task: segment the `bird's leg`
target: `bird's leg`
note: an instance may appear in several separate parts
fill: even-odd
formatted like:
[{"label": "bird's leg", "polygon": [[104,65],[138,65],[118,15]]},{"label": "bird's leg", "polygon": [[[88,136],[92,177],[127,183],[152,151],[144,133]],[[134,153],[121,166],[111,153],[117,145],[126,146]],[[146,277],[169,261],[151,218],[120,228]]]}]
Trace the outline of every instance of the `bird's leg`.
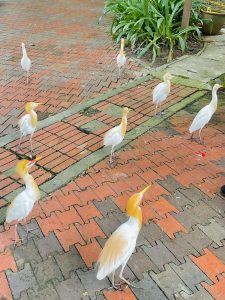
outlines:
[{"label": "bird's leg", "polygon": [[31,157],[33,154],[33,149],[32,140],[33,134],[32,132],[30,139],[30,145],[31,153]]},{"label": "bird's leg", "polygon": [[112,282],[111,280],[112,284],[108,289],[108,290],[115,289],[117,290],[117,288],[118,290],[117,285],[120,286],[119,284],[115,284],[115,269],[112,273]]},{"label": "bird's leg", "polygon": [[199,130],[199,139],[201,144],[204,144],[204,140],[201,138],[201,134],[202,128]]},{"label": "bird's leg", "polygon": [[155,117],[157,114],[157,109],[158,105],[156,103],[155,112]]},{"label": "bird's leg", "polygon": [[121,76],[121,69],[122,68],[118,67],[119,75],[119,79]]},{"label": "bird's leg", "polygon": [[[127,283],[128,286],[137,287],[131,283],[123,277],[123,272],[126,265],[126,264],[127,263],[123,264],[121,269],[119,277],[122,281],[123,282]],[[120,286],[122,284],[121,282]]]},{"label": "bird's leg", "polygon": [[25,224],[26,228],[27,240],[28,238],[28,234],[31,233],[35,236],[35,234],[31,232],[40,228],[37,227],[29,229],[28,226],[26,217],[25,219]]},{"label": "bird's leg", "polygon": [[21,148],[22,137],[23,137],[22,133],[21,132],[18,148],[17,146],[17,150],[18,152]]},{"label": "bird's leg", "polygon": [[113,157],[114,146],[112,146],[111,150],[110,161],[109,159],[110,165],[111,165],[113,161],[112,159]]},{"label": "bird's leg", "polygon": [[14,248],[16,246],[18,242],[22,241],[22,239],[18,238],[17,226],[18,224],[17,222],[15,225],[15,239],[13,239],[14,243]]},{"label": "bird's leg", "polygon": [[29,72],[27,72],[27,76],[26,81],[27,85],[29,82]]}]

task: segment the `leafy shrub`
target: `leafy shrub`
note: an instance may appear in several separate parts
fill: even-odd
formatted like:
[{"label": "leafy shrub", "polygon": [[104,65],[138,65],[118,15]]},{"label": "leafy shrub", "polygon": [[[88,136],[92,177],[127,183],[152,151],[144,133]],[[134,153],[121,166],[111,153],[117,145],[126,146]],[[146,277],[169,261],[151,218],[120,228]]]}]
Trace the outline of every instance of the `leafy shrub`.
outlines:
[{"label": "leafy shrub", "polygon": [[200,22],[198,18],[199,11],[201,4],[201,0],[192,0],[192,12],[190,22],[191,25],[187,28],[181,30],[181,24],[184,4],[184,0],[106,0],[105,6],[103,12],[103,16],[109,13],[112,13],[113,17],[111,29],[111,33],[114,39],[118,42],[120,41],[121,37],[125,37],[127,42],[132,45],[130,46],[137,52],[139,57],[143,56],[147,51],[151,51],[152,55],[152,63],[159,56],[161,47],[168,47],[168,61],[172,60],[174,47],[177,46],[184,52],[186,48],[186,36],[192,37],[197,34],[200,34],[198,26],[196,24]]}]

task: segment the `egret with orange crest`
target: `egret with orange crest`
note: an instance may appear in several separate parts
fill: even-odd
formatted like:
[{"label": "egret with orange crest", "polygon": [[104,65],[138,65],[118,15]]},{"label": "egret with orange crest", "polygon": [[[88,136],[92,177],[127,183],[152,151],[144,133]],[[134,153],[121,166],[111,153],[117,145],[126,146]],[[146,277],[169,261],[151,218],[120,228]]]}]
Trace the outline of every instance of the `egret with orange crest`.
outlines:
[{"label": "egret with orange crest", "polygon": [[110,237],[107,241],[102,251],[98,260],[98,266],[97,279],[101,280],[112,273],[112,286],[116,289],[115,280],[115,272],[121,265],[121,270],[119,276],[121,280],[129,285],[133,286],[130,282],[123,277],[123,272],[126,265],[136,246],[136,242],[142,225],[142,213],[141,209],[140,204],[142,200],[144,193],[149,189],[150,185],[144,189],[140,192],[135,194],[129,198],[126,209],[129,217],[128,221],[124,223],[120,226],[117,229]]},{"label": "egret with orange crest", "polygon": [[25,219],[26,223],[26,229],[28,235],[29,230],[28,230],[26,218],[31,212],[36,201],[38,201],[40,197],[40,192],[38,187],[33,177],[29,174],[28,170],[38,161],[43,157],[40,156],[36,158],[29,161],[24,159],[18,162],[16,167],[16,171],[19,177],[23,179],[26,187],[25,190],[18,194],[11,203],[8,207],[6,214],[6,222],[9,223],[16,220],[15,231],[15,245],[19,240],[17,237],[17,226],[19,222]]}]

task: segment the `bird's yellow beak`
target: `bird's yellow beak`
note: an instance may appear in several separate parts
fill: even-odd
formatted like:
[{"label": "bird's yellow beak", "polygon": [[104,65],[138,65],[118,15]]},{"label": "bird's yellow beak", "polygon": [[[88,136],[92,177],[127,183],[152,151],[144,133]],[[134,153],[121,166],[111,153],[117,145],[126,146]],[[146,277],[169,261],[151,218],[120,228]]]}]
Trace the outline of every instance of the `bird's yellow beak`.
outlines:
[{"label": "bird's yellow beak", "polygon": [[35,104],[38,105],[36,106],[44,104],[39,102]]},{"label": "bird's yellow beak", "polygon": [[35,161],[36,162],[40,160],[41,158],[42,160],[42,156],[39,156],[34,159]]},{"label": "bird's yellow beak", "polygon": [[143,189],[143,190],[139,193],[143,196],[146,191],[152,186],[150,185],[149,185]]}]

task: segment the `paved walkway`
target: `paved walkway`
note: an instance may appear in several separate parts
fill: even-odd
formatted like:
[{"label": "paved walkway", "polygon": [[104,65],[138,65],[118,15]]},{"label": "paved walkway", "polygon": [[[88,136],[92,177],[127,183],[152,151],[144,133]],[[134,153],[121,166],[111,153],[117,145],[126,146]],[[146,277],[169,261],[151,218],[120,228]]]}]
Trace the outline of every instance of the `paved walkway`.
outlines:
[{"label": "paved walkway", "polygon": [[[169,98],[164,107],[164,117],[153,117],[154,110],[150,96],[153,88],[159,81],[151,76],[141,76],[147,72],[161,76],[162,68],[149,70],[130,58],[125,77],[119,79],[116,75],[115,56],[116,50],[102,28],[96,24],[96,16],[100,14],[103,1],[88,1],[89,9],[83,10],[79,1],[66,1],[42,3],[22,0],[19,5],[15,2],[3,1],[0,9],[7,32],[11,29],[11,34],[0,34],[5,43],[4,62],[0,64],[3,79],[0,82],[4,95],[1,108],[4,129],[0,138],[0,273],[0,299],[54,299],[141,300],[188,299],[195,300],[225,300],[225,200],[219,193],[220,186],[225,183],[224,137],[225,127],[225,94],[220,90],[218,109],[209,126],[203,130],[205,145],[190,141],[187,129],[196,112],[210,100],[210,92],[198,88],[207,88],[208,80],[200,80],[201,75],[195,78],[175,78]],[[30,100],[41,99],[45,104],[40,115],[39,127],[34,137],[35,152],[44,156],[31,171],[42,192],[42,197],[29,217],[30,227],[38,227],[24,244],[13,248],[14,227],[3,224],[7,204],[24,186],[15,173],[15,165],[20,158],[29,156],[28,141],[24,140],[21,151],[17,153],[18,133],[13,133],[18,117],[22,113],[25,101],[24,90]],[[106,240],[119,225],[126,220],[125,208],[127,199],[149,183],[153,184],[142,201],[143,225],[135,252],[129,261],[124,274],[140,288],[128,288],[124,291],[108,291],[110,280],[96,281],[95,263]],[[109,167],[108,160],[110,149],[102,148],[103,135],[111,127],[119,123],[123,106],[133,108],[128,117],[128,131],[123,143],[118,151],[119,157],[114,168]],[[19,65],[21,37],[24,37],[34,61],[31,84],[26,87]],[[216,66],[217,76],[222,75],[224,67]],[[20,238],[25,236],[22,224],[19,229]],[[178,66],[181,60],[169,65],[175,74],[173,67]],[[212,47],[210,63],[214,61]],[[199,151],[206,155],[199,157]],[[224,59],[221,53],[220,64]],[[98,67],[98,58],[102,63]],[[46,14],[50,17],[47,23]],[[88,25],[84,27],[84,19]]]}]

